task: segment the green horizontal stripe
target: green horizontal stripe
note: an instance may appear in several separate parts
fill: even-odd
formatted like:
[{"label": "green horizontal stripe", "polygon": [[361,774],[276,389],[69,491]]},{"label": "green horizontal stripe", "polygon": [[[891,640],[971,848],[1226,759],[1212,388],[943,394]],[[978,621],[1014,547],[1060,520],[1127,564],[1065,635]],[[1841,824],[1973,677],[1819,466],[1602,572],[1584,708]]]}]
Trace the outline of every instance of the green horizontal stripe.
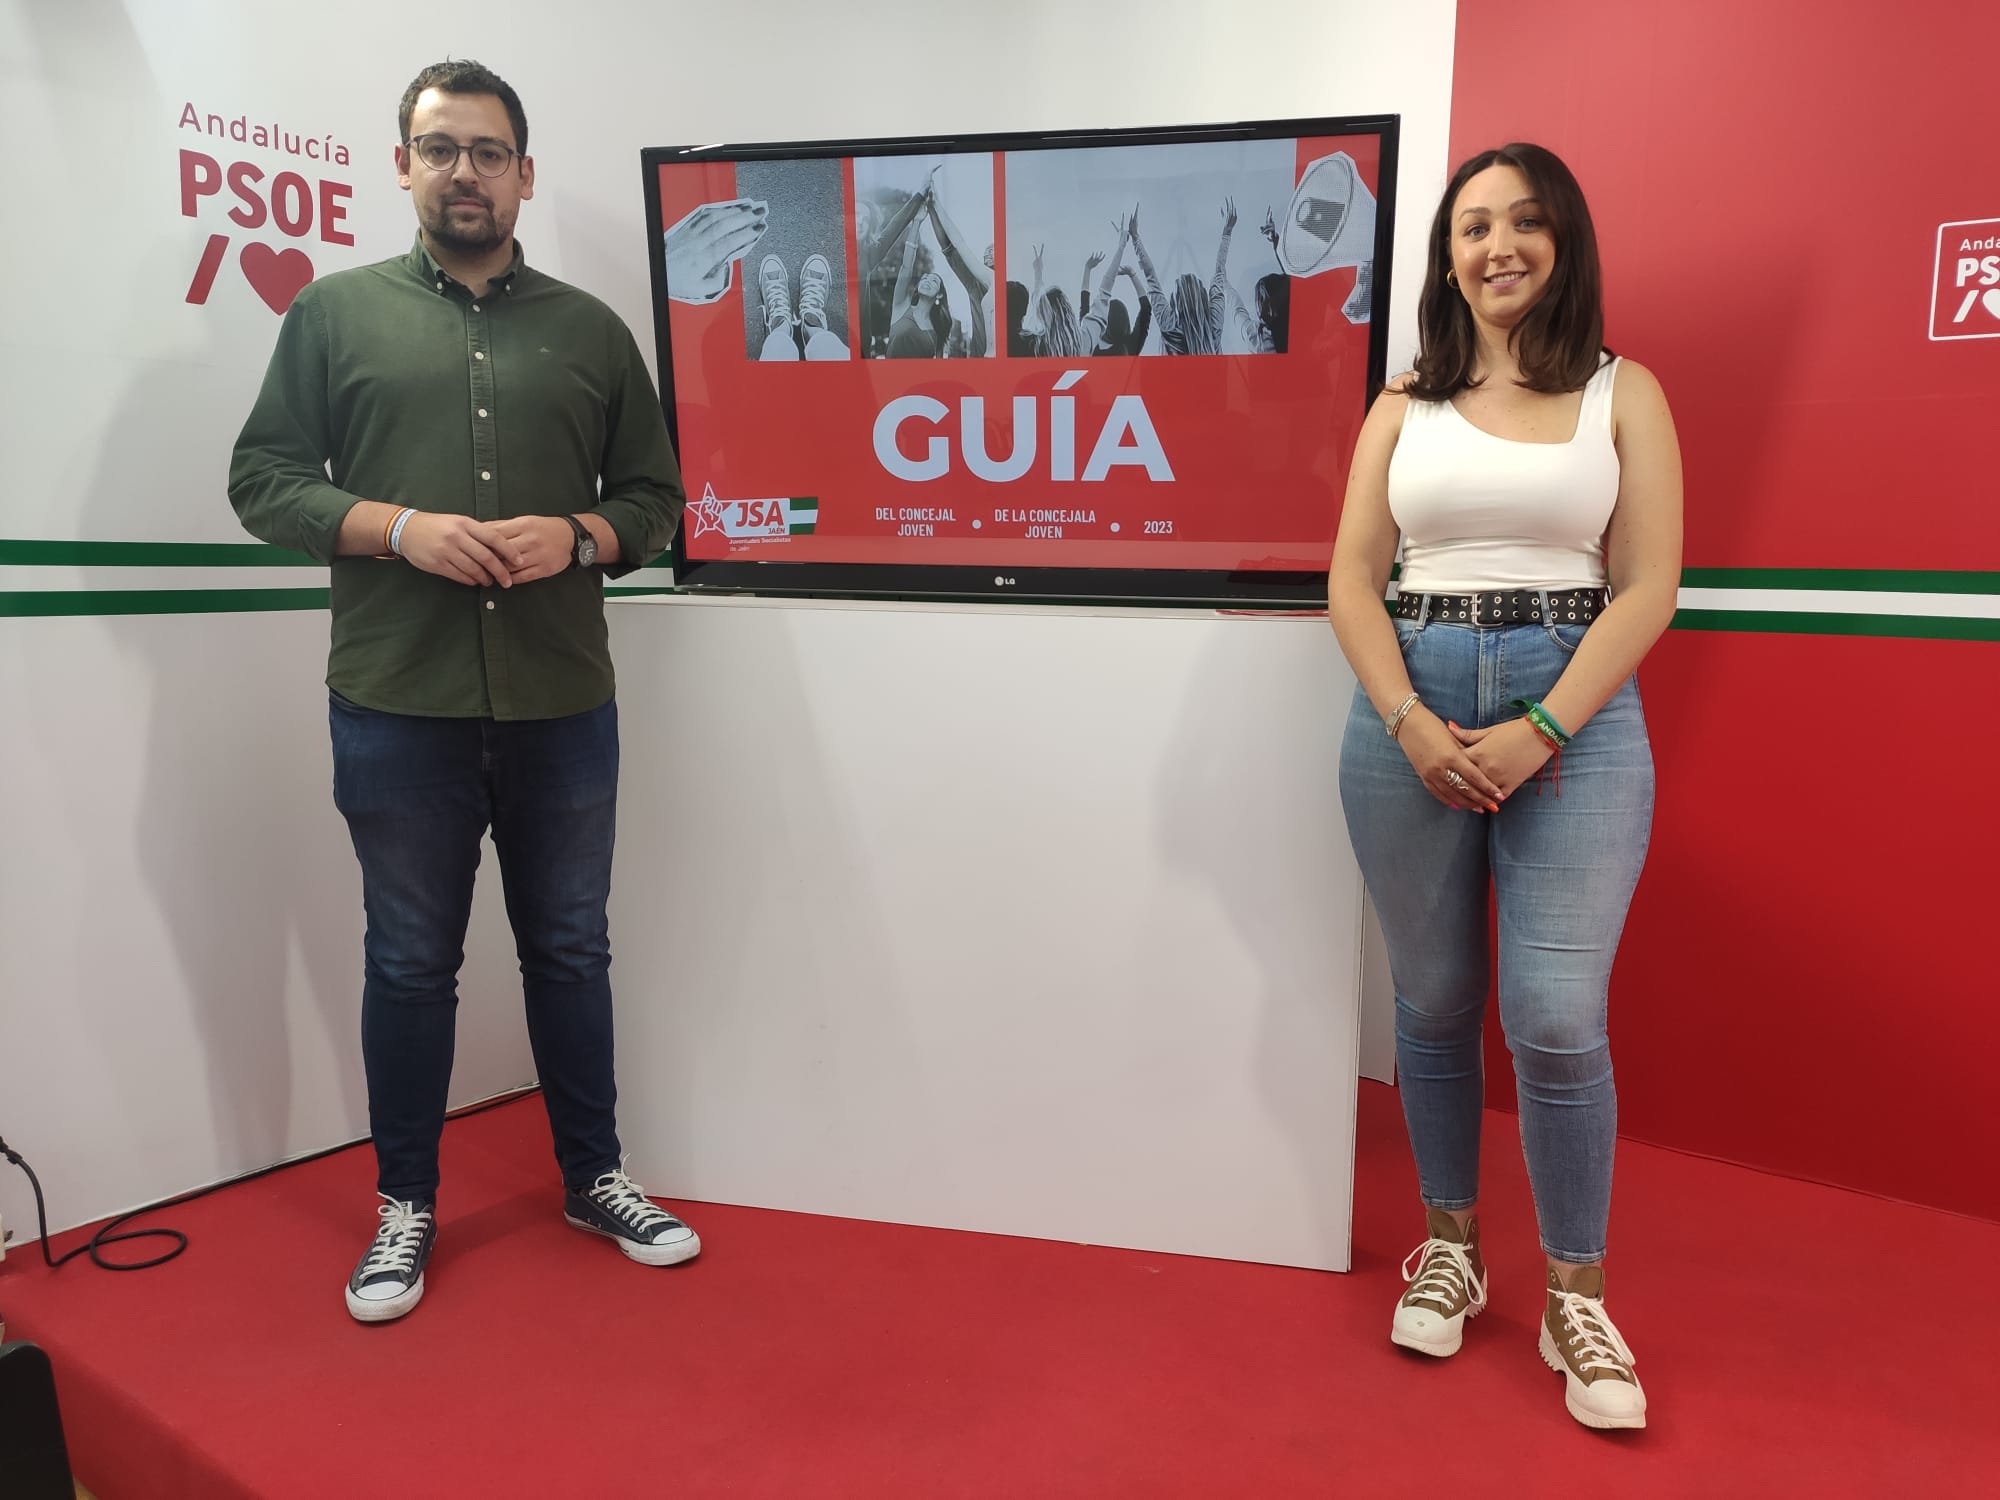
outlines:
[{"label": "green horizontal stripe", "polygon": [[[330,603],[328,589],[212,589],[208,590],[81,590],[0,592],[0,617],[112,616],[292,611],[326,609]],[[2000,641],[2000,619],[1684,609],[1677,612],[1672,625],[1677,630],[1891,638]],[[611,586],[604,591],[611,598],[672,595],[683,591],[672,587]]]},{"label": "green horizontal stripe", "polygon": [[324,588],[222,589],[194,590],[65,590],[0,592],[0,617],[100,616],[263,612],[328,609],[331,590]]},{"label": "green horizontal stripe", "polygon": [[1927,639],[1951,639],[2000,641],[2000,619],[1955,617],[1820,613],[1807,611],[1763,611],[1680,609],[1674,617],[1673,628],[1682,630]]},{"label": "green horizontal stripe", "polygon": [[1691,588],[1713,588],[1978,594],[2000,594],[2000,571],[1779,568],[1770,569],[1689,567],[1683,570],[1681,586]]},{"label": "green horizontal stripe", "polygon": [[[293,550],[252,542],[234,543],[0,539],[0,566],[196,567],[317,567],[325,565]],[[1809,568],[1746,568],[1688,567],[1682,573],[1683,588],[1851,591],[1951,594],[2000,594],[2000,571]],[[670,560],[665,554],[648,566],[666,565]],[[1392,579],[1401,571],[1392,567]]]},{"label": "green horizontal stripe", "polygon": [[[329,589],[220,589],[200,590],[65,590],[0,592],[0,617],[59,617],[268,612],[325,609],[330,605]],[[681,592],[673,587],[613,587],[605,588],[606,597],[665,595]]]},{"label": "green horizontal stripe", "polygon": [[[296,551],[260,543],[202,543],[122,541],[103,542],[14,539],[0,538],[0,566],[195,567],[322,567],[326,565]],[[648,566],[670,565],[671,555],[665,552]]]},{"label": "green horizontal stripe", "polygon": [[0,539],[0,565],[31,566],[176,567],[325,567],[302,553],[261,543],[211,543],[48,541]]}]

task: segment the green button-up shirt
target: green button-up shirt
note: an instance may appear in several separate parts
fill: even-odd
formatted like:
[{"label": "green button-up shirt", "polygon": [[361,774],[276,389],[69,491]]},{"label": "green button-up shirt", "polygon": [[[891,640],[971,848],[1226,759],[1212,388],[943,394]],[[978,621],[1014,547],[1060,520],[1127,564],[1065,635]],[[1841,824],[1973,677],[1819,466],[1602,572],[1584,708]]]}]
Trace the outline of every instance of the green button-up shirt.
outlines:
[{"label": "green button-up shirt", "polygon": [[628,328],[603,302],[525,265],[521,256],[477,298],[440,269],[419,238],[409,255],[310,282],[287,310],[262,390],[234,449],[228,494],[244,526],[260,539],[331,563],[332,622],[327,686],[363,707],[412,715],[540,719],[585,712],[611,699],[614,689],[600,569],[575,569],[510,589],[469,587],[392,559],[334,556],[341,521],[359,498],[488,520],[597,511],[619,536],[622,572],[657,557],[672,535],[686,500],[654,387]]}]

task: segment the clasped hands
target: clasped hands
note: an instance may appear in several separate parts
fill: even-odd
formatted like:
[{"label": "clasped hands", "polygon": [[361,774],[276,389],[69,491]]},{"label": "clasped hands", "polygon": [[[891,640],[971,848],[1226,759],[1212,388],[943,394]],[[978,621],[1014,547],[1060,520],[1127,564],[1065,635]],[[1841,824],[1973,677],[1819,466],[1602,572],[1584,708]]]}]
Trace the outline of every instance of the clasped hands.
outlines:
[{"label": "clasped hands", "polygon": [[1497,812],[1501,803],[1542,768],[1554,752],[1550,744],[1522,717],[1481,729],[1466,729],[1440,718],[1419,704],[1404,721],[1397,740],[1430,793],[1448,807],[1475,812]]},{"label": "clasped hands", "polygon": [[559,516],[521,516],[488,522],[460,514],[417,512],[405,524],[399,542],[401,557],[420,569],[470,586],[506,588],[552,576],[571,565],[576,536],[567,520]]}]

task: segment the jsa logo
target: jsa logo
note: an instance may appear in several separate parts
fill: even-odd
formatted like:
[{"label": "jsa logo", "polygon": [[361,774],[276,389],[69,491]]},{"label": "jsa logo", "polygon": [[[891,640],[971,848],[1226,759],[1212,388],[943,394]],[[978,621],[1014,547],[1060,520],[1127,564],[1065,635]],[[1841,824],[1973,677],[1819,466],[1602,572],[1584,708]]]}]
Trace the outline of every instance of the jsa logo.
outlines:
[{"label": "jsa logo", "polygon": [[2000,219],[1946,223],[1939,227],[1931,318],[1930,337],[1933,341],[2000,337]]}]

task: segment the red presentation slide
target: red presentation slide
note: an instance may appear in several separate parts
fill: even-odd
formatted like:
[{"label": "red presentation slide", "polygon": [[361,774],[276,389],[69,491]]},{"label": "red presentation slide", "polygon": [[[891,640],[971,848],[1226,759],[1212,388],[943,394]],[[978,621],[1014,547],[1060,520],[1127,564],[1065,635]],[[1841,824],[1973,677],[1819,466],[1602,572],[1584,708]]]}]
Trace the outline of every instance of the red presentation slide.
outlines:
[{"label": "red presentation slide", "polygon": [[1383,135],[1370,132],[979,150],[660,161],[655,168],[665,304],[661,373],[689,495],[684,544],[688,561],[1323,573],[1379,341],[1374,277]]}]

